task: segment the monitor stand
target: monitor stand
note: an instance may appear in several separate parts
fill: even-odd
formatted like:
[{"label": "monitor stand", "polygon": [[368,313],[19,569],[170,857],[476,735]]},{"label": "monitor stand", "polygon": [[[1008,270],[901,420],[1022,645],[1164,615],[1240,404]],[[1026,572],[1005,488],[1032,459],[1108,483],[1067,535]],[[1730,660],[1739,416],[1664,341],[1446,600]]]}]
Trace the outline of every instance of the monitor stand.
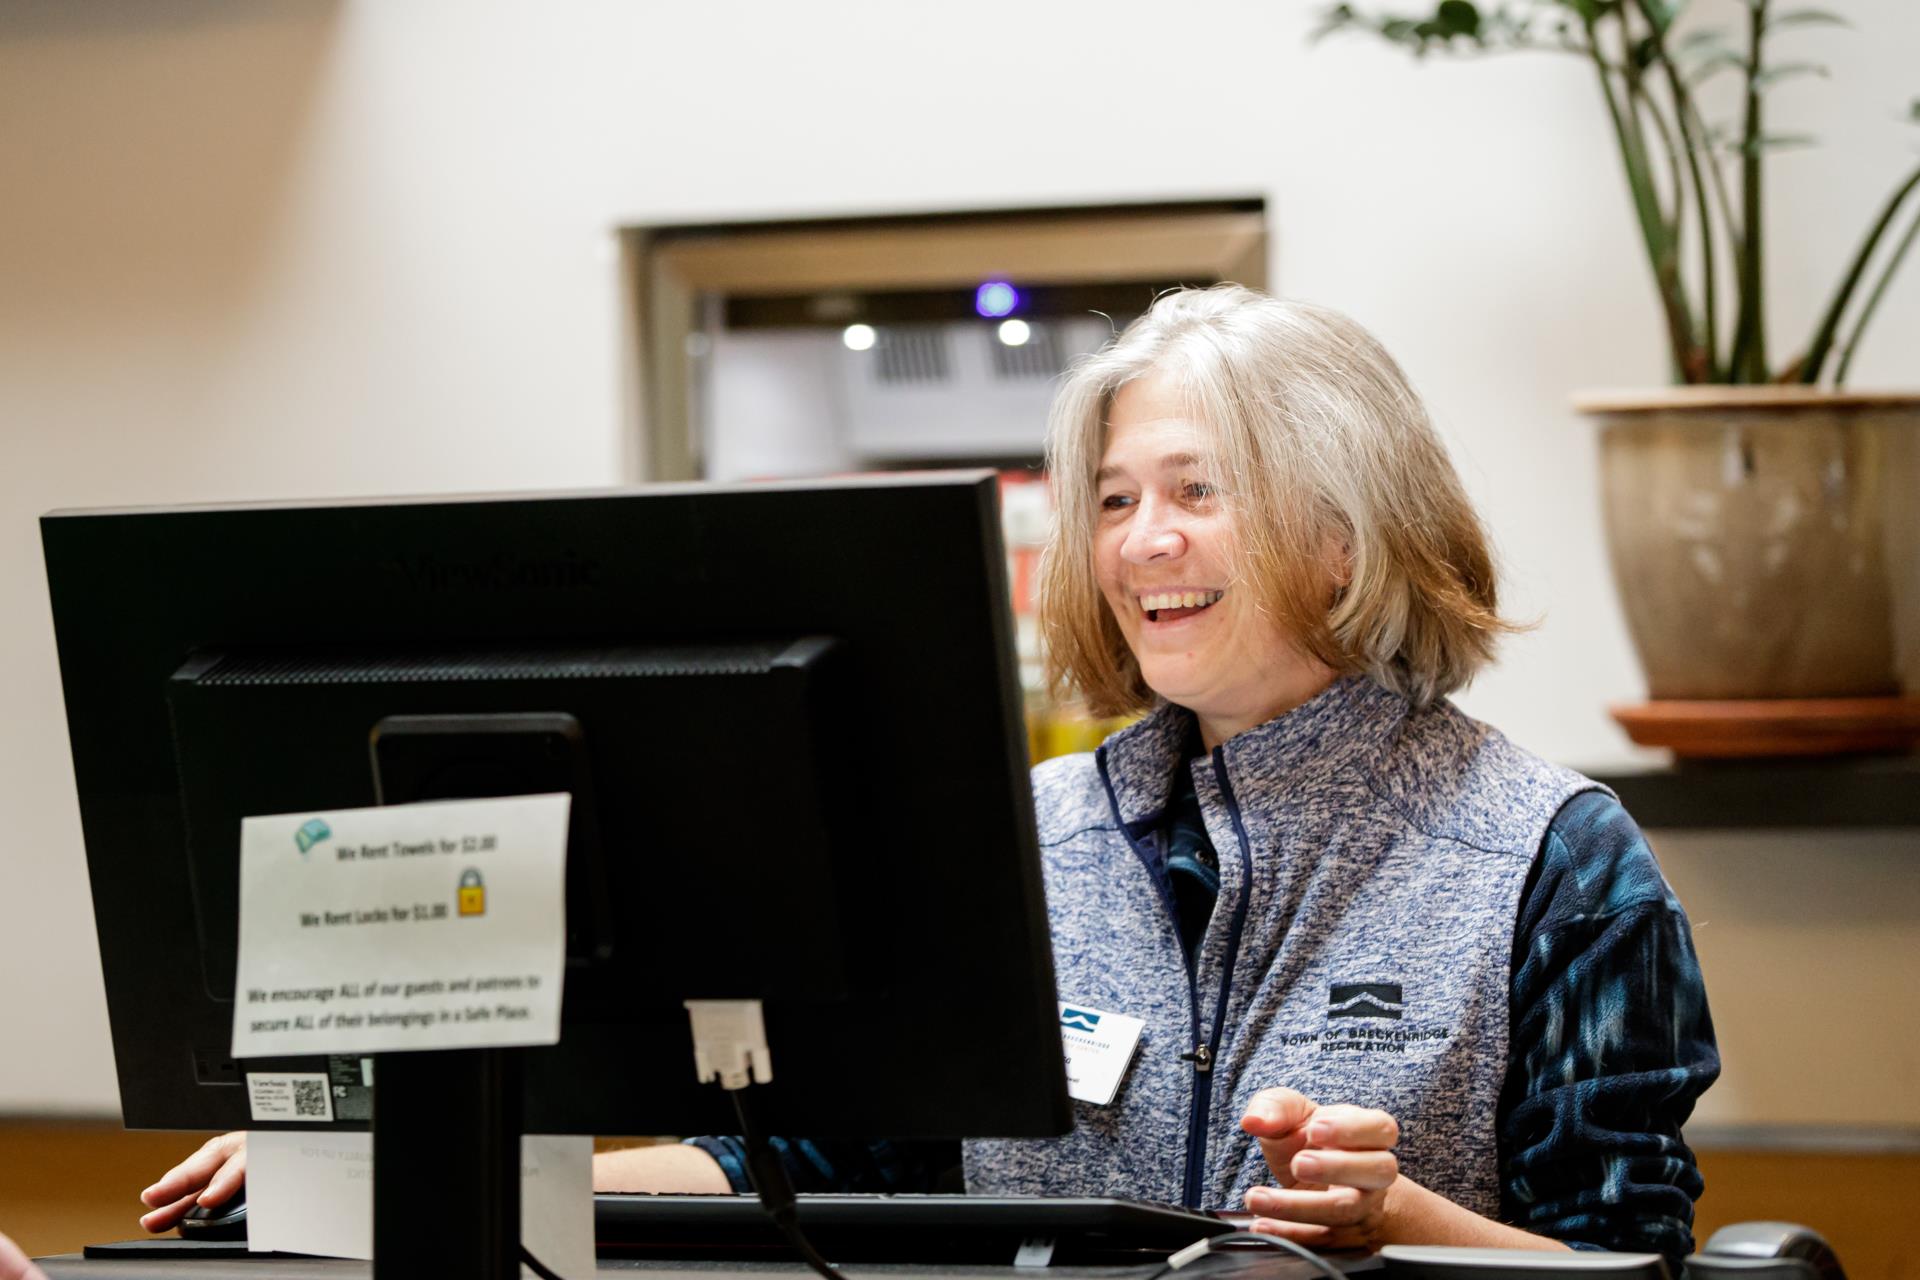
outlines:
[{"label": "monitor stand", "polygon": [[519,1049],[465,1049],[390,1053],[378,1056],[373,1121],[373,1274],[376,1280],[400,1280],[429,1275],[474,1277],[478,1280],[516,1280],[520,1273],[520,1178],[522,1118],[522,1068]]},{"label": "monitor stand", "polygon": [[[521,1247],[520,1168],[523,1123],[522,1060],[518,1049],[488,1048],[378,1054],[373,1107],[373,1275],[378,1280],[444,1275],[490,1280],[519,1280]],[[578,726],[568,715],[510,714],[386,718],[371,735],[375,793],[382,805],[419,801],[568,791],[579,797],[586,787]],[[569,880],[586,861],[597,874],[597,853],[582,837],[585,820],[578,806],[569,831]]]}]

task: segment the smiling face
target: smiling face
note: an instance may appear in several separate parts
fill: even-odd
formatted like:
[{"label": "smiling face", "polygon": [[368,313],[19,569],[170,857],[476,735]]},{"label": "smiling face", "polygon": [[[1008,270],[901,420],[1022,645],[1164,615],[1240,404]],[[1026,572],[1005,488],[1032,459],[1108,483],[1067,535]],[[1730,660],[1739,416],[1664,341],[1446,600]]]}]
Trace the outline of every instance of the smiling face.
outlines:
[{"label": "smiling face", "polygon": [[1098,512],[1094,541],[1095,577],[1149,688],[1162,697],[1195,712],[1208,747],[1298,705],[1331,683],[1333,670],[1300,652],[1277,623],[1262,613],[1250,586],[1232,581],[1233,528],[1205,458],[1205,433],[1188,416],[1175,387],[1162,375],[1152,374],[1125,384],[1112,402],[1096,485]]}]

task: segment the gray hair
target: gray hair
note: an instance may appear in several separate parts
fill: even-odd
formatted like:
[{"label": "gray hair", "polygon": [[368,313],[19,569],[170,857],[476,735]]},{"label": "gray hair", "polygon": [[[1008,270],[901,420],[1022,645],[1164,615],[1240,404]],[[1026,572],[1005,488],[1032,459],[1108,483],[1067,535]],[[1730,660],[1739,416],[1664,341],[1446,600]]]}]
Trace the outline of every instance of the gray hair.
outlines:
[{"label": "gray hair", "polygon": [[1112,401],[1122,386],[1151,374],[1170,380],[1201,432],[1214,483],[1230,519],[1232,572],[1303,651],[1343,673],[1364,673],[1422,705],[1462,687],[1490,658],[1499,635],[1517,629],[1498,616],[1495,574],[1483,529],[1418,396],[1382,345],[1359,325],[1333,310],[1225,285],[1167,293],[1104,348],[1076,363],[1053,402],[1046,457],[1058,512],[1039,575],[1039,610],[1052,685],[1084,696],[1096,714],[1118,714],[1150,706],[1152,696],[1099,590],[1093,567],[1096,485]]}]

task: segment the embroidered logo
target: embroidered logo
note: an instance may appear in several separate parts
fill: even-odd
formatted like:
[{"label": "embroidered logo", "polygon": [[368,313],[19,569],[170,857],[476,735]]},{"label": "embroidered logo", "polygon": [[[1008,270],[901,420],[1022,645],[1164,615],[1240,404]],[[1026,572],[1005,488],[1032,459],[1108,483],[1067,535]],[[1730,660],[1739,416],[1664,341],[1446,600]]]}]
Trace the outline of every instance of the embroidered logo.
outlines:
[{"label": "embroidered logo", "polygon": [[1066,1007],[1061,1010],[1061,1026],[1089,1032],[1095,1031],[1101,1019],[1102,1014]]},{"label": "embroidered logo", "polygon": [[1401,985],[1390,983],[1365,983],[1361,984],[1332,984],[1330,988],[1328,1018],[1379,1018],[1402,1019],[1406,1008]]}]

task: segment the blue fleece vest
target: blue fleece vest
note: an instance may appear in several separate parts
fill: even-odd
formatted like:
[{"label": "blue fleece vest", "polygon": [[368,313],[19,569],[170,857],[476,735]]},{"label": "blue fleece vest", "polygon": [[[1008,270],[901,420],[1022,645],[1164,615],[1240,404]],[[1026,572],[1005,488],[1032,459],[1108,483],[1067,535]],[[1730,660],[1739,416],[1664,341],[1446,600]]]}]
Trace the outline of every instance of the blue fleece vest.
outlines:
[{"label": "blue fleece vest", "polygon": [[975,1140],[965,1150],[968,1190],[985,1194],[1111,1195],[1212,1208],[1241,1208],[1247,1188],[1271,1181],[1257,1142],[1238,1128],[1252,1095],[1269,1086],[1293,1087],[1318,1102],[1382,1107],[1400,1121],[1399,1163],[1406,1176],[1472,1210],[1493,1216],[1500,1205],[1494,1112],[1507,1060],[1511,941],[1520,893],[1549,823],[1564,802],[1595,783],[1533,757],[1446,703],[1419,710],[1373,681],[1348,677],[1277,719],[1236,736],[1193,765],[1197,797],[1221,868],[1220,894],[1191,970],[1178,934],[1156,840],[1190,715],[1166,703],[1092,753],[1048,760],[1033,775],[1059,994],[1067,1002],[1145,1019],[1139,1053],[1111,1106],[1075,1103],[1076,1129],[1059,1140]]}]

